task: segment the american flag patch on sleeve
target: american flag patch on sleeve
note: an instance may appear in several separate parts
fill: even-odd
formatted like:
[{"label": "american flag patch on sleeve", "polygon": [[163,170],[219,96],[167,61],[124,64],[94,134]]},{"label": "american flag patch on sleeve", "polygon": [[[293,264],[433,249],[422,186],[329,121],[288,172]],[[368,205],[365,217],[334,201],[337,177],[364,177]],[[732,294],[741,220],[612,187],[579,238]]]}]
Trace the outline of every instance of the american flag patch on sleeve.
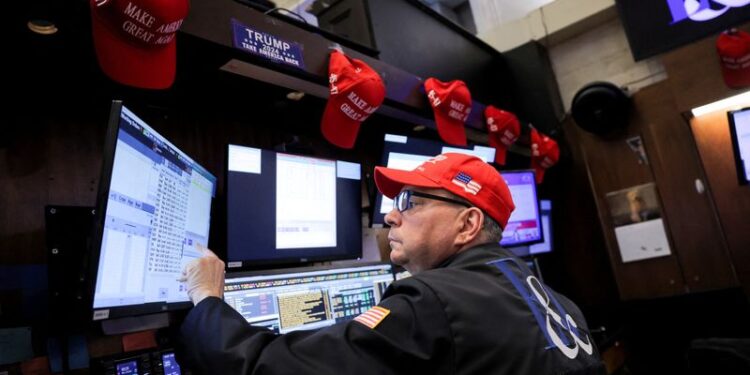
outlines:
[{"label": "american flag patch on sleeve", "polygon": [[372,329],[376,327],[391,311],[379,306],[374,306],[367,311],[354,318],[354,320]]}]

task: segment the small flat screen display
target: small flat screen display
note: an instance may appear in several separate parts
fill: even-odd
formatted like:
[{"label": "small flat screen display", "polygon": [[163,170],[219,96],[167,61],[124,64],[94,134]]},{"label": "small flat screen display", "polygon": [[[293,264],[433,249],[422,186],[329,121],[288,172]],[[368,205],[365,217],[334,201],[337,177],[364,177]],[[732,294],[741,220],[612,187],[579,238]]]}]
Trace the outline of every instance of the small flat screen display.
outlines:
[{"label": "small flat screen display", "polygon": [[746,108],[739,110],[729,112],[730,135],[732,142],[734,157],[739,183],[743,185],[750,183],[750,108]]},{"label": "small flat screen display", "polygon": [[505,180],[508,186],[515,205],[515,209],[511,215],[507,224],[503,231],[503,236],[501,241],[501,245],[509,247],[539,242],[543,240],[542,226],[537,196],[534,172],[529,170],[524,170],[520,171],[501,171],[501,174]]},{"label": "small flat screen display", "polygon": [[110,127],[106,141],[103,172],[100,185],[95,252],[95,281],[93,303],[95,320],[124,315],[163,311],[182,303],[186,308],[190,305],[184,284],[177,281],[186,263],[200,256],[197,244],[208,244],[212,199],[215,193],[216,178],[182,151],[119,102],[114,102],[110,117]]}]

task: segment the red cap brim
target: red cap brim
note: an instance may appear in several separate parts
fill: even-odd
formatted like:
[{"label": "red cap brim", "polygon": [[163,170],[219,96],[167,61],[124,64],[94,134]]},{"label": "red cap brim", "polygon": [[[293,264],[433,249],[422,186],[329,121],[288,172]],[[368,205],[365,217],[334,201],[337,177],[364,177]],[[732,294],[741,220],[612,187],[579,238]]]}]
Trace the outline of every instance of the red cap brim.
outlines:
[{"label": "red cap brim", "polygon": [[454,119],[438,111],[434,111],[436,126],[441,139],[447,143],[460,146],[466,146],[467,144],[464,126],[463,122]]},{"label": "red cap brim", "polygon": [[428,188],[440,188],[441,186],[435,182],[413,171],[408,171],[389,168],[379,166],[375,168],[374,178],[377,187],[380,192],[387,197],[393,199],[401,190],[406,185]]},{"label": "red cap brim", "polygon": [[326,105],[321,124],[321,130],[325,138],[331,143],[339,147],[349,149],[353,147],[355,143],[361,123],[346,116],[340,108],[342,103],[337,100],[329,100]]},{"label": "red cap brim", "polygon": [[146,48],[139,48],[134,44],[114,34],[99,16],[95,14],[96,10],[92,10],[92,24],[94,44],[98,61],[101,68],[107,76],[119,83],[140,88],[153,89],[165,89],[170,87],[174,81],[176,68],[176,38],[162,47]]}]

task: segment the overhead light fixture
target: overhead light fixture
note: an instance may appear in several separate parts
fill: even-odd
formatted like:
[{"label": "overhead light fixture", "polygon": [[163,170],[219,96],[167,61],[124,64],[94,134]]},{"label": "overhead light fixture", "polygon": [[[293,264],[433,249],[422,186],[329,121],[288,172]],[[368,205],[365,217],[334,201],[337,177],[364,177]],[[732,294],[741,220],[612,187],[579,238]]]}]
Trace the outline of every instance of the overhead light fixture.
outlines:
[{"label": "overhead light fixture", "polygon": [[696,117],[723,109],[736,109],[740,107],[750,105],[750,91],[749,91],[727,98],[702,106],[694,108],[691,111],[694,117]]},{"label": "overhead light fixture", "polygon": [[52,22],[46,20],[40,19],[35,19],[27,22],[28,29],[35,33],[43,35],[50,35],[54,34],[58,32],[56,25]]},{"label": "overhead light fixture", "polygon": [[286,94],[287,99],[295,101],[298,101],[302,99],[305,95],[305,93],[300,91],[293,91]]},{"label": "overhead light fixture", "polygon": [[417,132],[424,131],[426,128],[426,126],[422,125],[415,125],[412,130],[415,132]]}]

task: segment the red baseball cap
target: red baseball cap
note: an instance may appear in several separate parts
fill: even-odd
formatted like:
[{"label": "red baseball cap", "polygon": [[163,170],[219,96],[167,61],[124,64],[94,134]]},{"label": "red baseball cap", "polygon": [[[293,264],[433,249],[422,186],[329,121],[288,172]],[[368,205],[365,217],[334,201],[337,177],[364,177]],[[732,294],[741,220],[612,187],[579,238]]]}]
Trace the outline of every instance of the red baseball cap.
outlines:
[{"label": "red baseball cap", "polygon": [[375,170],[375,182],[380,192],[392,200],[406,184],[424,188],[438,188],[446,190],[465,199],[488,214],[504,229],[510,216],[515,207],[510,191],[505,181],[496,169],[475,156],[459,153],[445,153],[426,161],[412,171],[407,171],[377,166]]},{"label": "red baseball cap", "polygon": [[90,0],[94,44],[99,64],[105,74],[115,81],[130,86],[149,89],[164,89],[171,86],[175,76],[176,54],[175,35],[188,13],[189,5],[188,0]]},{"label": "red baseball cap", "polygon": [[535,171],[537,184],[542,183],[545,171],[557,163],[559,159],[559,146],[555,140],[543,134],[539,133],[536,129],[532,128],[531,131],[531,166]]},{"label": "red baseball cap", "polygon": [[467,146],[464,124],[471,110],[472,102],[470,93],[466,85],[463,81],[457,80],[445,83],[433,78],[428,78],[425,82],[424,87],[433,110],[438,132],[442,140],[450,144],[462,146]]},{"label": "red baseball cap", "polygon": [[484,113],[487,127],[489,142],[490,146],[494,147],[496,151],[495,156],[495,162],[501,165],[505,165],[507,148],[511,146],[519,138],[521,131],[519,120],[513,113],[488,105],[485,109]]},{"label": "red baseball cap", "polygon": [[750,34],[744,31],[738,30],[732,30],[720,34],[716,42],[716,46],[720,61],[721,69],[723,78],[727,86],[731,88],[738,88],[750,86]]},{"label": "red baseball cap", "polygon": [[329,66],[329,75],[330,95],[323,116],[321,124],[321,130],[325,138],[334,145],[344,148],[350,148],[354,146],[361,123],[377,110],[385,98],[385,87],[378,73],[361,60],[350,58],[335,49],[330,55]]}]

